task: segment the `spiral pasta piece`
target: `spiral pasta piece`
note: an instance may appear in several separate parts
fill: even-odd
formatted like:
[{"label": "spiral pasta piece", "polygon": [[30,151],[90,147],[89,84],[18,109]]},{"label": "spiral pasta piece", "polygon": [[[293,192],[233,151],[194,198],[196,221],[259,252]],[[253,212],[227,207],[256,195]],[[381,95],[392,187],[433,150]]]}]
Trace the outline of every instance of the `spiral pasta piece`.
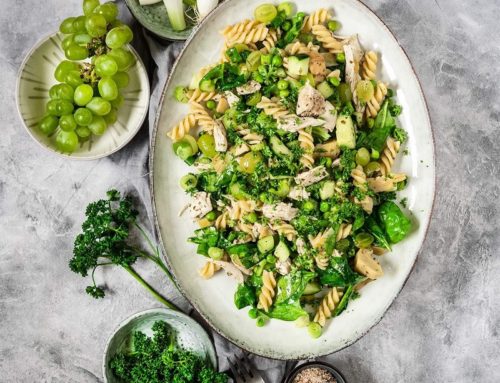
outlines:
[{"label": "spiral pasta piece", "polygon": [[312,168],[314,164],[314,155],[313,157],[314,149],[314,145],[313,138],[312,134],[308,132],[304,129],[300,129],[298,133],[298,139],[300,146],[303,150],[303,153],[300,159],[301,164],[306,168]]},{"label": "spiral pasta piece", "polygon": [[329,258],[326,253],[322,252],[321,253],[317,255],[314,259],[317,267],[321,270],[325,270],[329,265]]},{"label": "spiral pasta piece", "polygon": [[382,153],[380,159],[381,173],[385,176],[389,174],[397,154],[400,148],[400,142],[395,140],[391,137],[387,137],[386,146]]},{"label": "spiral pasta piece", "polygon": [[323,25],[319,24],[312,27],[312,33],[325,49],[334,54],[343,52],[343,48],[344,44],[342,41],[337,40],[331,32]]},{"label": "spiral pasta piece", "polygon": [[374,95],[371,100],[368,101],[366,105],[366,113],[368,117],[375,118],[381,107],[387,93],[387,87],[383,82],[378,81],[374,91]]},{"label": "spiral pasta piece", "polygon": [[327,319],[331,318],[333,314],[332,312],[339,303],[342,296],[342,292],[335,287],[330,290],[322,300],[318,308],[313,321],[319,324],[323,327],[325,326]]},{"label": "spiral pasta piece", "polygon": [[338,230],[336,238],[337,241],[339,241],[347,237],[351,234],[352,226],[352,224],[349,224],[341,223]]},{"label": "spiral pasta piece", "polygon": [[290,224],[282,221],[278,221],[272,225],[272,228],[278,232],[278,233],[286,238],[290,241],[295,241],[297,234],[297,232],[294,227]]},{"label": "spiral pasta piece", "polygon": [[331,14],[329,10],[322,8],[320,8],[311,14],[306,16],[304,19],[304,23],[302,29],[303,32],[310,32],[315,25],[324,24],[327,20],[331,18]]},{"label": "spiral pasta piece", "polygon": [[183,138],[187,134],[188,134],[190,130],[196,126],[196,119],[193,114],[189,114],[183,119],[167,133],[167,136],[171,138],[172,140],[177,141]]},{"label": "spiral pasta piece", "polygon": [[227,228],[229,215],[228,212],[223,212],[223,213],[219,215],[216,219],[214,223],[215,228],[219,229],[217,230],[222,230]]},{"label": "spiral pasta piece", "polygon": [[317,53],[319,50],[319,46],[315,45],[310,42],[306,45],[300,41],[296,41],[296,42],[288,44],[284,49],[287,54],[291,56],[293,56],[299,54],[309,54],[313,52]]},{"label": "spiral pasta piece", "polygon": [[272,100],[266,97],[262,97],[261,101],[256,105],[256,107],[263,110],[265,114],[271,116],[277,120],[287,117],[290,113],[287,108],[280,103]]},{"label": "spiral pasta piece", "polygon": [[191,110],[191,114],[193,115],[197,122],[205,131],[212,132],[216,124],[215,120],[214,120],[202,105],[196,102],[191,102],[190,105]]},{"label": "spiral pasta piece", "polygon": [[322,248],[325,244],[328,237],[333,234],[333,228],[329,228],[319,233],[315,236],[309,236],[309,240],[313,248],[316,249]]},{"label": "spiral pasta piece", "polygon": [[351,171],[351,176],[353,179],[353,184],[365,193],[368,190],[367,187],[367,182],[366,175],[361,165],[356,165],[358,166]]},{"label": "spiral pasta piece", "polygon": [[261,134],[255,133],[250,131],[250,129],[243,129],[238,132],[242,137],[242,139],[246,142],[251,145],[259,144],[264,138]]},{"label": "spiral pasta piece", "polygon": [[365,53],[364,58],[361,69],[361,77],[366,80],[372,80],[376,78],[377,65],[378,59],[376,52],[372,51],[368,51],[370,52]]},{"label": "spiral pasta piece", "polygon": [[261,291],[259,295],[259,301],[258,306],[266,312],[268,312],[271,305],[272,305],[275,294],[276,281],[273,272],[268,271],[264,269],[262,276],[263,285]]},{"label": "spiral pasta piece", "polygon": [[276,43],[278,40],[280,35],[278,30],[274,29],[270,29],[266,37],[262,43],[263,47],[260,51],[264,53],[268,53],[275,47]]},{"label": "spiral pasta piece", "polygon": [[203,267],[199,270],[199,274],[202,278],[207,279],[209,279],[213,277],[216,272],[220,270],[220,266],[217,265],[211,261],[207,261]]},{"label": "spiral pasta piece", "polygon": [[268,28],[264,24],[254,20],[245,20],[241,22],[227,27],[222,31],[222,33],[229,44],[242,43],[247,44],[251,43],[255,43],[259,41],[263,41],[267,36],[268,32]]},{"label": "spiral pasta piece", "polygon": [[192,90],[190,90],[186,93],[189,98],[189,102],[194,102],[198,103],[210,100],[214,98],[216,94],[215,92],[204,92],[197,88],[198,89]]},{"label": "spiral pasta piece", "polygon": [[257,206],[256,202],[252,200],[241,200],[237,201],[233,201],[230,207],[228,207],[229,218],[233,220],[238,220],[242,219],[245,214],[252,212],[256,210]]}]

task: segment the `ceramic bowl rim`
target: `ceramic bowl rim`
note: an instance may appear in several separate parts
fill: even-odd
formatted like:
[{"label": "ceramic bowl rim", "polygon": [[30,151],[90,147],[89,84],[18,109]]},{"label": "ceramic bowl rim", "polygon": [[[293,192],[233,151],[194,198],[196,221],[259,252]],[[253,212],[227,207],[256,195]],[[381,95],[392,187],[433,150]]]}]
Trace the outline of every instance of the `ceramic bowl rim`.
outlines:
[{"label": "ceramic bowl rim", "polygon": [[[358,341],[362,338],[371,330],[378,325],[387,312],[392,306],[401,293],[414,269],[428,234],[431,223],[434,210],[437,189],[436,174],[436,165],[435,142],[431,119],[427,100],[423,91],[421,82],[408,55],[392,31],[382,19],[369,7],[359,0],[350,0],[362,7],[376,18],[401,50],[404,58],[409,65],[418,83],[418,87],[416,90],[421,97],[425,108],[425,117],[430,128],[430,135],[432,142],[431,149],[431,164],[434,171],[433,177],[431,181],[433,195],[429,215],[427,227],[420,243],[412,266],[403,283],[391,302],[378,318],[374,322],[371,326],[350,340],[341,347],[336,350],[331,352],[312,355],[303,355],[292,358],[287,358],[280,355],[265,355],[255,351],[249,351],[236,340],[227,336],[224,332],[217,328],[197,306],[191,302],[185,290],[179,285],[178,289],[187,301],[192,305],[194,309],[215,332],[236,346],[244,350],[266,358],[277,360],[299,360],[314,357],[321,357],[338,352],[350,346]],[[166,252],[159,226],[154,185],[154,163],[156,139],[159,131],[160,117],[167,90],[179,62],[188,47],[195,36],[202,32],[204,25],[224,9],[231,1],[230,0],[222,3],[212,11],[203,20],[193,32],[188,39],[176,59],[164,84],[157,106],[152,134],[150,140],[149,173],[152,209],[154,217],[155,228],[162,250],[162,257],[167,264],[170,270],[172,270],[172,266]],[[177,276],[172,272],[173,279],[177,282]]]},{"label": "ceramic bowl rim", "polygon": [[135,313],[123,320],[115,327],[111,334],[108,338],[105,345],[102,360],[102,371],[104,383],[108,383],[106,372],[108,368],[106,361],[106,357],[109,352],[109,348],[112,341],[116,335],[122,328],[135,319],[148,314],[160,313],[164,314],[169,313],[173,313],[174,315],[178,315],[182,317],[192,324],[199,326],[203,332],[205,332],[209,340],[209,344],[215,356],[215,364],[214,368],[218,369],[218,362],[216,350],[214,345],[212,336],[194,319],[190,316],[181,311],[174,310],[166,307],[155,307],[149,309],[143,310]]},{"label": "ceramic bowl rim", "polygon": [[[27,125],[21,114],[20,101],[20,94],[21,76],[28,61],[36,50],[49,39],[54,36],[56,36],[61,33],[58,31],[54,32],[50,32],[46,34],[34,44],[26,54],[19,67],[16,76],[15,99],[17,114],[29,136],[41,147],[46,151],[59,157],[75,161],[90,161],[110,156],[123,148],[135,137],[143,125],[148,115],[151,94],[150,91],[149,77],[146,68],[142,59],[136,50],[132,45],[127,45],[137,60],[136,65],[140,65],[146,74],[148,80],[144,88],[147,92],[147,106],[143,115],[140,121],[135,129],[128,139],[123,142],[109,151],[96,155],[81,157],[75,157],[65,153],[59,152],[41,143]],[[141,82],[141,89],[143,85]]]},{"label": "ceramic bowl rim", "polygon": [[[320,361],[309,361],[299,365],[295,367],[283,378],[281,383],[292,383],[290,378],[294,377],[300,371],[307,368],[318,367],[326,370],[333,374],[335,379],[336,379],[337,383],[347,383],[347,381],[342,373],[335,367],[331,364],[326,362]],[[337,380],[340,378],[342,380]]]}]

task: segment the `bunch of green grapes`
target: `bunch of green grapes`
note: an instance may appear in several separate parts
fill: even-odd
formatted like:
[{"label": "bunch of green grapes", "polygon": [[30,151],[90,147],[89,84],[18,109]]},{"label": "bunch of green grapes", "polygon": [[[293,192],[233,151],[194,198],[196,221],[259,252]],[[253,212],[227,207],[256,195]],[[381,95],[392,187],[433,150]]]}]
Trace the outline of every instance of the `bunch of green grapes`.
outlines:
[{"label": "bunch of green grapes", "polygon": [[135,57],[125,46],[133,40],[133,31],[117,19],[118,11],[116,4],[109,2],[102,4],[97,0],[83,0],[83,16],[66,18],[60,25],[60,30],[65,36],[62,42],[62,48],[67,59],[58,64],[54,74],[55,78],[59,83],[51,87],[49,92],[50,100],[46,105],[46,113],[39,124],[39,129],[48,136],[55,135],[55,142],[60,151],[72,153],[80,142],[84,142],[92,135],[102,135],[110,124],[116,121],[118,108],[123,104],[124,98],[119,92],[129,84],[128,70],[135,64]]}]

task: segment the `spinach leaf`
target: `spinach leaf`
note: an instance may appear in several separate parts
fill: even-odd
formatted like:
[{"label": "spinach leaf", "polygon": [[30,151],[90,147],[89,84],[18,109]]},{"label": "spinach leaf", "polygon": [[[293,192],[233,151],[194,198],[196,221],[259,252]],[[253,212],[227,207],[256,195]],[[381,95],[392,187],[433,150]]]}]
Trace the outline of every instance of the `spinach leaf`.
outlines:
[{"label": "spinach leaf", "polygon": [[326,239],[325,246],[325,251],[328,256],[331,256],[335,248],[337,232],[338,232],[338,226],[333,229],[333,233]]},{"label": "spinach leaf", "polygon": [[325,270],[319,272],[320,279],[320,283],[324,285],[328,285],[334,287],[341,287],[356,283],[363,277],[353,271],[349,265],[347,259],[343,257],[334,257],[331,261],[331,265]]},{"label": "spinach leaf", "polygon": [[363,138],[362,146],[367,146],[380,152],[382,151],[385,145],[386,141],[390,134],[396,126],[395,121],[389,111],[388,107],[389,103],[386,100],[378,113],[372,130],[369,134],[364,137]]},{"label": "spinach leaf", "polygon": [[306,286],[309,281],[315,277],[315,273],[306,271],[299,270],[281,277],[278,281],[278,292],[276,300],[276,304],[291,304],[295,302],[298,302],[303,293]]},{"label": "spinach leaf", "polygon": [[376,243],[381,246],[391,251],[391,247],[385,234],[383,230],[373,217],[370,216],[367,220],[366,222],[366,226],[369,232],[373,235],[376,240]]},{"label": "spinach leaf", "polygon": [[269,317],[286,321],[293,321],[297,319],[302,316],[307,315],[307,312],[301,307],[298,301],[293,304],[277,304],[271,309],[269,313],[268,312]]},{"label": "spinach leaf", "polygon": [[211,247],[215,247],[219,244],[220,234],[214,227],[207,227],[207,228],[195,230],[195,235],[197,236],[189,238],[189,241],[198,245],[197,249],[197,253],[208,257],[208,249]]},{"label": "spinach leaf", "polygon": [[253,254],[255,251],[256,246],[255,243],[245,243],[243,244],[237,244],[227,247],[226,251],[227,251],[229,255],[237,255],[241,257],[245,257]]},{"label": "spinach leaf", "polygon": [[412,225],[410,219],[406,217],[399,207],[393,201],[388,201],[380,205],[377,211],[377,214],[381,224],[387,236],[392,243],[400,242],[403,239],[409,234]]},{"label": "spinach leaf", "polygon": [[230,90],[244,84],[246,80],[244,76],[239,74],[238,67],[234,65],[223,63],[211,69],[200,81],[200,83],[207,81],[212,81],[215,85],[216,89],[224,91],[226,90]]},{"label": "spinach leaf", "polygon": [[234,300],[235,306],[239,309],[249,306],[254,305],[257,300],[255,290],[251,286],[244,284],[240,284],[237,289],[234,296]]}]

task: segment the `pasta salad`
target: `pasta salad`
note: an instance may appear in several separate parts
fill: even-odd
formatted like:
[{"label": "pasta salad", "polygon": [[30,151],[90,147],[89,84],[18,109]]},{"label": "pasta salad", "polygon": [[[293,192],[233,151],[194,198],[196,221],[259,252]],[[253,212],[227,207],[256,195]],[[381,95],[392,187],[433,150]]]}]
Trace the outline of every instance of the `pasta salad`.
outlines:
[{"label": "pasta salad", "polygon": [[220,61],[203,68],[193,76],[190,86],[176,86],[175,96],[178,101],[189,104],[189,113],[167,133],[172,140],[175,154],[192,167],[192,171],[181,178],[180,185],[192,198],[184,209],[199,225],[190,241],[197,244],[197,252],[207,260],[198,273],[208,280],[221,269],[239,282],[234,297],[235,308],[250,307],[249,315],[261,327],[271,318],[297,322],[297,326],[308,327],[311,336],[319,337],[328,320],[340,314],[364,285],[383,276],[383,271],[378,259],[409,234],[413,225],[395,202],[396,192],[403,189],[408,181],[406,175],[393,170],[393,164],[408,135],[395,122],[402,109],[393,99],[394,92],[378,77],[379,53],[362,49],[357,36],[341,36],[335,33],[340,26],[329,9],[319,9],[312,13],[294,12],[292,3],[262,4],[256,8],[254,18],[228,26],[222,31],[223,45]]}]

